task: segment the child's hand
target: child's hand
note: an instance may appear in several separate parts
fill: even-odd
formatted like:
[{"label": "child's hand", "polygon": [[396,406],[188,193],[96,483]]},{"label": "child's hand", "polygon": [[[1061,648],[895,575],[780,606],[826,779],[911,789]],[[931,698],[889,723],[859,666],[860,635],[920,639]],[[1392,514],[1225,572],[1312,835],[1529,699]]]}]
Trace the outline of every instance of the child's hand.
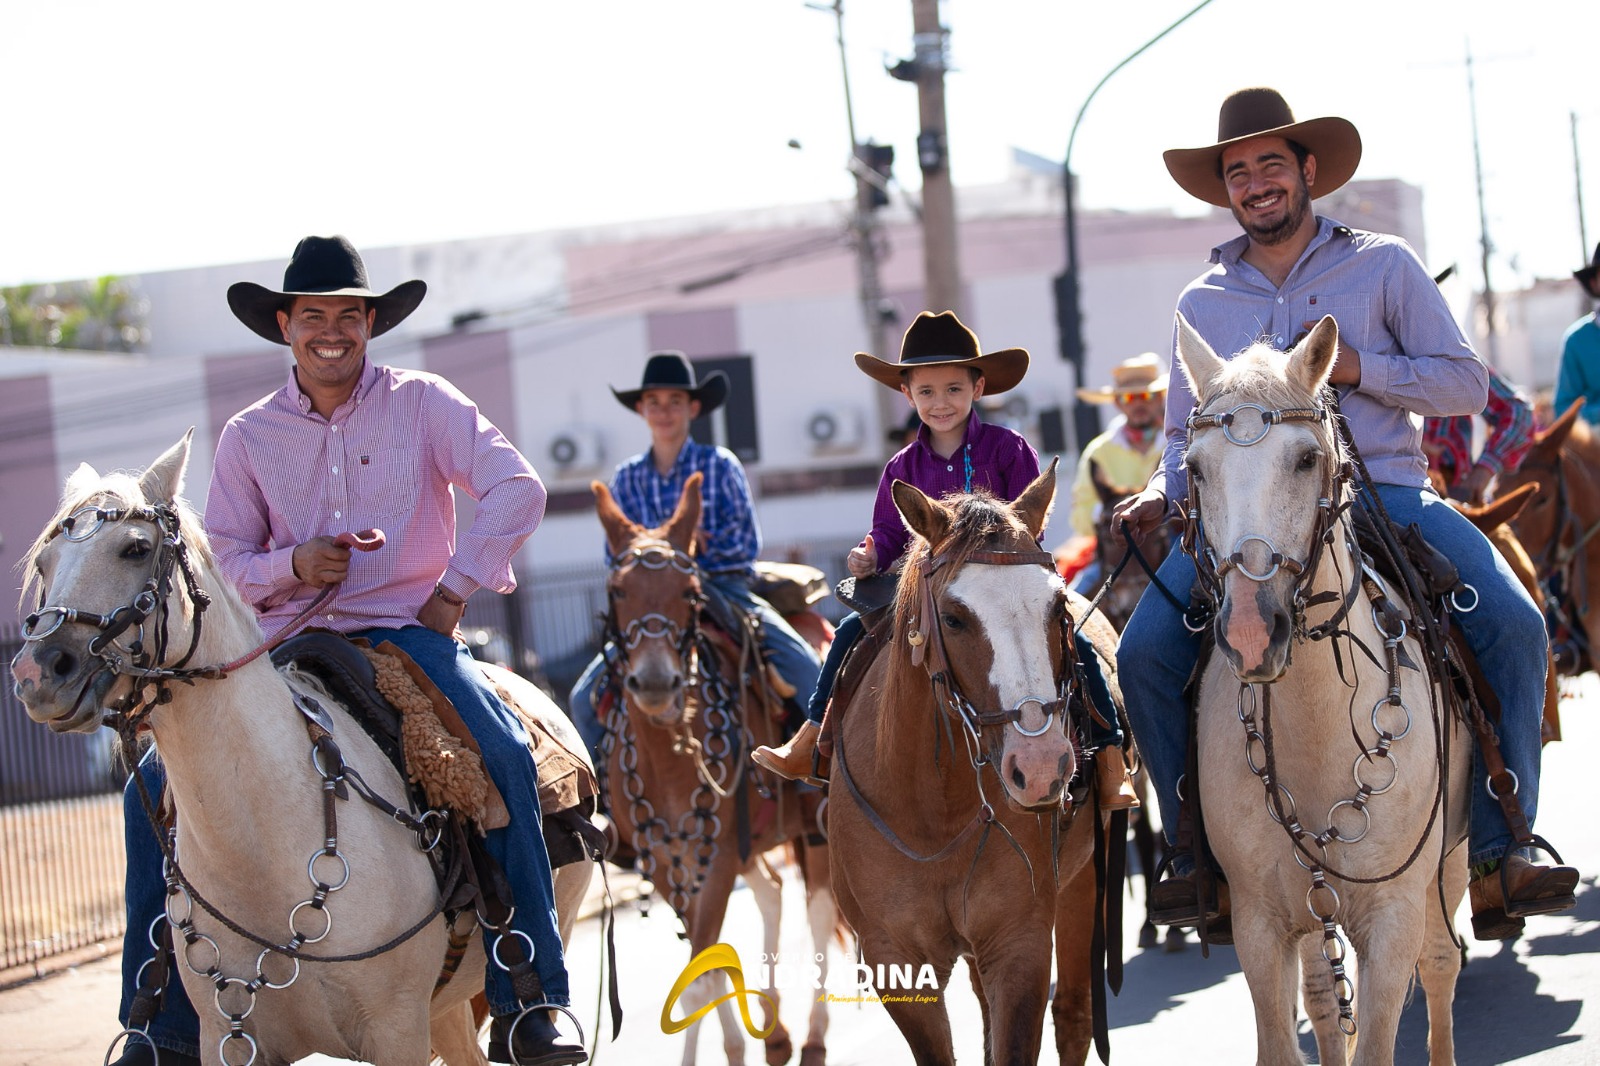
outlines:
[{"label": "child's hand", "polygon": [[877,572],[878,554],[869,533],[862,543],[850,551],[847,558],[847,566],[852,576],[862,579]]}]

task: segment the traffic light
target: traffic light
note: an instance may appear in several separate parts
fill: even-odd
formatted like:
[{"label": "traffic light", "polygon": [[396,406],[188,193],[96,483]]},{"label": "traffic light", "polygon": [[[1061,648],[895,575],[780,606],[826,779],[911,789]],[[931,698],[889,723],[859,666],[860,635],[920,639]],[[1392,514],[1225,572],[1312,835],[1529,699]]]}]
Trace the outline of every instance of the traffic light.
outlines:
[{"label": "traffic light", "polygon": [[895,152],[892,145],[880,145],[869,141],[857,145],[857,157],[861,166],[855,169],[861,201],[866,210],[876,210],[889,204],[888,184],[891,179]]}]

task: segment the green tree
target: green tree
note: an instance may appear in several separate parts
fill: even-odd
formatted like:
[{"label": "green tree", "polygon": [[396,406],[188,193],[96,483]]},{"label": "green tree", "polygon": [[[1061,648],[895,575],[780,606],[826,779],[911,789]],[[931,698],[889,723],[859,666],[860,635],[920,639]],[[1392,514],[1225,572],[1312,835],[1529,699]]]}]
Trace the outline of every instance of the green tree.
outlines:
[{"label": "green tree", "polygon": [[0,346],[59,348],[87,351],[130,352],[142,349],[148,343],[148,301],[128,279],[108,275],[96,279],[62,283],[34,284],[0,288]]}]

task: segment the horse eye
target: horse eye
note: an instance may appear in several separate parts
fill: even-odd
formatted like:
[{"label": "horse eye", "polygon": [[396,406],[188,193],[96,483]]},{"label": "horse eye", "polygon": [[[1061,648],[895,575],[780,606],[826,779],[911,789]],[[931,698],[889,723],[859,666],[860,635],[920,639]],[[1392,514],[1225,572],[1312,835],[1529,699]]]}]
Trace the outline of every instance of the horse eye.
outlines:
[{"label": "horse eye", "polygon": [[1319,453],[1314,450],[1309,450],[1300,457],[1296,470],[1303,472],[1309,471],[1315,469],[1317,465],[1319,457]]},{"label": "horse eye", "polygon": [[129,542],[124,548],[121,554],[122,558],[130,560],[140,560],[149,556],[152,550],[150,543],[142,539],[136,539]]},{"label": "horse eye", "polygon": [[1205,480],[1203,472],[1199,466],[1189,466],[1189,476],[1191,480],[1198,483]]},{"label": "horse eye", "polygon": [[941,615],[941,622],[946,629],[954,630],[958,630],[962,628],[963,624],[960,618],[950,613],[945,613]]}]

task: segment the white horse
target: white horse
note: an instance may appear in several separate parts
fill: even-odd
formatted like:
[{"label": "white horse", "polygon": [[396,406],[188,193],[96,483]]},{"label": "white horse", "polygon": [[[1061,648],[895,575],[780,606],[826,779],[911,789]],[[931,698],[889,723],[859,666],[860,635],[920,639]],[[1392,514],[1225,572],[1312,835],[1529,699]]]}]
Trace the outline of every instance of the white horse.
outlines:
[{"label": "white horse", "polygon": [[[1197,699],[1200,793],[1210,845],[1230,879],[1234,943],[1255,1004],[1260,1064],[1300,1063],[1293,1008],[1297,948],[1304,973],[1304,995],[1323,1064],[1343,1063],[1359,1017],[1355,1064],[1392,1063],[1397,1024],[1414,970],[1419,970],[1428,999],[1431,1063],[1453,1063],[1451,1008],[1461,958],[1435,882],[1443,860],[1445,904],[1452,915],[1466,887],[1465,830],[1471,754],[1466,732],[1442,714],[1417,639],[1402,638],[1394,676],[1384,667],[1386,634],[1363,582],[1345,499],[1344,452],[1321,396],[1337,352],[1337,326],[1326,317],[1287,355],[1260,343],[1224,362],[1180,316],[1178,352],[1198,403],[1188,447],[1191,534],[1199,522],[1202,586],[1213,580],[1217,650],[1204,672]],[[1361,966],[1355,997],[1342,966],[1347,934]],[[1342,673],[1332,644],[1342,647]]]},{"label": "white horse", "polygon": [[[205,899],[240,927],[280,945],[301,934],[305,954],[327,957],[365,953],[401,937],[439,908],[433,869],[414,832],[351,792],[351,802],[337,802],[337,855],[325,855],[322,774],[314,764],[306,717],[295,705],[296,686],[262,655],[217,678],[167,685],[172,699],[143,708],[166,770],[177,821],[176,853],[183,874]],[[188,435],[140,476],[100,475],[84,464],[67,481],[60,509],[28,554],[25,594],[36,587],[43,601],[12,664],[17,694],[31,718],[57,732],[93,732],[108,709],[143,714],[133,693],[151,680],[130,677],[134,634],[152,655],[151,667],[230,665],[264,644],[252,611],[217,569],[195,513],[179,497],[190,447]],[[200,1018],[202,1061],[287,1063],[317,1053],[374,1063],[426,1066],[431,1048],[452,1066],[485,1063],[469,1001],[484,983],[484,950],[469,911],[456,920],[472,941],[453,978],[435,995],[450,932],[438,914],[391,950],[359,961],[302,964],[229,931],[199,904],[168,899],[171,918],[193,922],[196,940],[174,939],[180,976]],[[334,713],[328,723],[344,759],[376,794],[405,809],[406,784],[374,742],[344,713]],[[556,898],[564,938],[588,886],[593,864],[581,861],[556,871]],[[563,717],[534,686],[502,671],[497,678],[556,717]],[[101,647],[105,627],[129,610],[149,615]],[[333,886],[323,910],[304,905],[314,891],[307,875]],[[211,600],[198,625],[194,589]],[[248,1014],[234,1037],[226,1014]]]}]

